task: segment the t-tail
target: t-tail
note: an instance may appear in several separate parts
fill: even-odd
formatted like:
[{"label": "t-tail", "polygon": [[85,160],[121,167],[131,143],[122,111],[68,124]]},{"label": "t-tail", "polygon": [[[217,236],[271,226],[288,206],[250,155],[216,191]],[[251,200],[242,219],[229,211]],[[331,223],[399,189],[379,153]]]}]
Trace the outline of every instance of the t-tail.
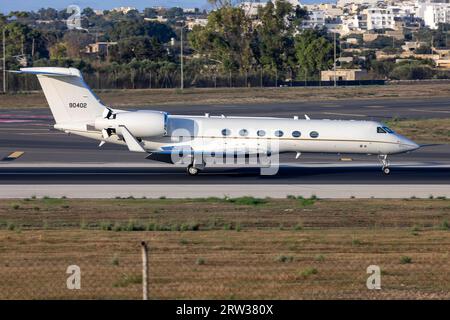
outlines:
[{"label": "t-tail", "polygon": [[74,68],[42,67],[43,68],[22,68],[16,73],[31,74],[37,75],[39,81],[56,123],[57,127],[67,127],[84,126],[93,124],[96,118],[102,115],[106,107],[92,91],[85,82],[79,70]]}]

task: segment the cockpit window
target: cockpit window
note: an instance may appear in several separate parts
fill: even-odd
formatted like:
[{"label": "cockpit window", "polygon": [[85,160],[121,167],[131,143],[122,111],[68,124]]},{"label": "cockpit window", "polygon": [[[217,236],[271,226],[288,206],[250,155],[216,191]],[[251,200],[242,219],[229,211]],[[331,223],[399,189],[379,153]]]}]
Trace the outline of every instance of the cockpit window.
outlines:
[{"label": "cockpit window", "polygon": [[395,132],[389,128],[385,126],[385,127],[382,128],[387,132],[392,134],[393,133]]},{"label": "cockpit window", "polygon": [[377,133],[388,133],[381,127],[377,127]]}]

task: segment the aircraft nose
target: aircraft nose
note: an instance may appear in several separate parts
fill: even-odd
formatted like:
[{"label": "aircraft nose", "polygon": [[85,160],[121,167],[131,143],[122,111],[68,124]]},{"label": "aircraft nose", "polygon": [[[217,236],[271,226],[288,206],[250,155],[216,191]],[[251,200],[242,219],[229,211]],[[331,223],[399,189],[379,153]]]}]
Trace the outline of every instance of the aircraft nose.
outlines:
[{"label": "aircraft nose", "polygon": [[411,151],[416,150],[421,147],[419,145],[413,141],[406,138],[402,137],[400,141],[400,147],[405,151]]}]

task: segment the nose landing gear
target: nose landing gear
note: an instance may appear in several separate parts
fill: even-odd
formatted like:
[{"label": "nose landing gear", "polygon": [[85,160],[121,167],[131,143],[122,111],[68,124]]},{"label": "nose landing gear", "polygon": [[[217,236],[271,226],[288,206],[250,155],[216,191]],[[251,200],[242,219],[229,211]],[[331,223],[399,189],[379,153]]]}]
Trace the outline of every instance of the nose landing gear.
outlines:
[{"label": "nose landing gear", "polygon": [[388,158],[387,160],[387,155],[379,155],[379,159],[382,164],[382,170],[385,175],[389,175],[390,174],[390,170],[389,166],[390,164]]}]

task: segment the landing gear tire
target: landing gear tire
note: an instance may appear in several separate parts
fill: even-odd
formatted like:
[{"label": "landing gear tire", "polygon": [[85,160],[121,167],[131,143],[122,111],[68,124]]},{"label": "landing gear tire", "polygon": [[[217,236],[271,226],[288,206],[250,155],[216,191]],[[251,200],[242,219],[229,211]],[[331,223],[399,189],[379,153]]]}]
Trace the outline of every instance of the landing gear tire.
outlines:
[{"label": "landing gear tire", "polygon": [[382,166],[382,170],[385,175],[389,175],[390,174],[389,161],[387,157],[387,155],[379,155],[379,161],[381,162]]},{"label": "landing gear tire", "polygon": [[197,168],[191,165],[190,164],[187,168],[187,173],[191,176],[195,176],[199,174],[200,170]]}]

